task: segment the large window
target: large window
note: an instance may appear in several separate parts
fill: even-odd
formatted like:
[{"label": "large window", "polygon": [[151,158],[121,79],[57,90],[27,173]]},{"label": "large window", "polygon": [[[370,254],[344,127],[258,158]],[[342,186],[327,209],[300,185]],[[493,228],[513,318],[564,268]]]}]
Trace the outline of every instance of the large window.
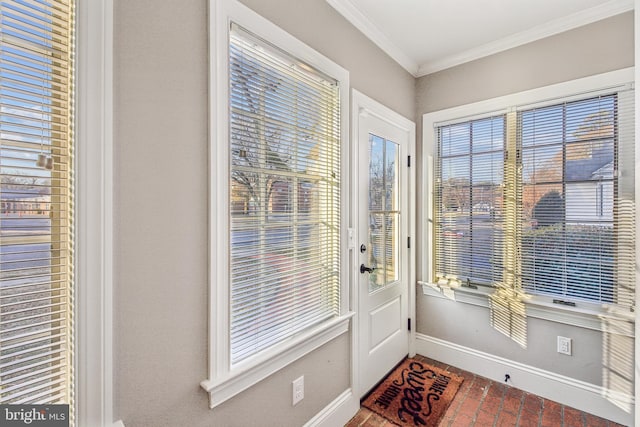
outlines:
[{"label": "large window", "polygon": [[231,166],[230,221],[231,362],[235,363],[277,344],[297,333],[339,314],[340,228],[340,184],[339,91],[337,82],[234,25],[230,37],[230,158]]},{"label": "large window", "polygon": [[73,403],[74,342],[73,193],[73,67],[74,1],[43,1],[8,1],[0,3],[0,169],[1,175],[0,198],[1,203],[0,222],[0,403]]},{"label": "large window", "polygon": [[627,219],[620,205],[622,198],[617,196],[622,188],[618,178],[620,145],[618,111],[620,107],[617,94],[592,98],[521,111],[519,118],[519,136],[522,153],[522,222],[522,279],[525,289],[533,293],[549,294],[568,299],[582,299],[613,303],[616,297],[614,283],[620,283],[614,263],[623,261],[617,257],[615,246],[618,239],[632,239],[626,233]]},{"label": "large window", "polygon": [[[553,101],[509,106],[500,112],[472,119],[452,120],[434,126],[434,212],[435,224],[433,236],[435,255],[431,281],[450,286],[487,286],[515,291],[512,295],[545,295],[558,304],[569,305],[580,303],[615,304],[629,309],[633,304],[635,242],[633,104],[633,90],[622,88]],[[521,297],[514,296],[511,301],[522,301]]]},{"label": "large window", "polygon": [[212,109],[210,159],[210,317],[209,376],[201,385],[209,394],[212,408],[348,331],[350,317],[348,296],[347,201],[344,196],[349,187],[345,172],[348,161],[348,118],[349,76],[347,71],[235,0],[211,1],[211,104]]},{"label": "large window", "polygon": [[437,223],[437,280],[454,280],[491,285],[502,278],[503,199],[505,136],[505,116],[498,116],[442,126],[437,129],[438,150],[436,175],[439,179],[436,195]]}]

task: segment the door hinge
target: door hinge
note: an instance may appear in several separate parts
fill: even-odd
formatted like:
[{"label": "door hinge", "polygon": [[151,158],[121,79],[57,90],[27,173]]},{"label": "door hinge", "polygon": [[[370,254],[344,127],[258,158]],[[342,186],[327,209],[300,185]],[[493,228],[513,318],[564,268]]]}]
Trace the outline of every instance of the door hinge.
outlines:
[{"label": "door hinge", "polygon": [[411,320],[412,319],[408,318],[408,330],[411,331]]},{"label": "door hinge", "polygon": [[410,236],[408,237],[407,246],[409,248],[411,248],[411,238]]},{"label": "door hinge", "polygon": [[408,156],[408,167],[411,167],[411,156]]}]

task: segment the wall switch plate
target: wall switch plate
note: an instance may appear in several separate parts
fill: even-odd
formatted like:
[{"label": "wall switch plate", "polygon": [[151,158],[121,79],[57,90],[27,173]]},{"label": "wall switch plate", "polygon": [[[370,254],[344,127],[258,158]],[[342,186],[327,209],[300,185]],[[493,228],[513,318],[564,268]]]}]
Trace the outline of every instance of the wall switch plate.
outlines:
[{"label": "wall switch plate", "polygon": [[295,405],[301,401],[304,397],[304,376],[301,376],[292,382],[293,399],[292,400],[293,405]]},{"label": "wall switch plate", "polygon": [[571,355],[572,353],[572,342],[571,338],[563,337],[558,335],[557,340],[557,352],[563,354],[567,355]]}]

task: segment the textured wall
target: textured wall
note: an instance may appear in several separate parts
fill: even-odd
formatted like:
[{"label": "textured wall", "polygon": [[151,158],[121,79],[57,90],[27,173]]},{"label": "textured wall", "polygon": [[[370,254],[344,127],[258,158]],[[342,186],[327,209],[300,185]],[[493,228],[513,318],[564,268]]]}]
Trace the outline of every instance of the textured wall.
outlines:
[{"label": "textured wall", "polygon": [[[115,0],[115,191],[115,417],[122,418],[127,426],[279,426],[303,424],[348,387],[350,348],[349,335],[341,336],[213,410],[208,409],[207,396],[198,383],[207,377],[207,257],[208,37],[206,0]],[[408,117],[451,106],[627,66],[633,64],[632,23],[628,14],[418,79],[414,79],[347,22],[323,0],[244,0],[244,3],[349,70],[352,86]],[[419,296],[418,301],[418,331],[482,349],[491,342],[491,353],[503,352],[506,357],[524,357],[498,338],[486,339],[484,327],[470,330],[465,326],[488,321],[486,311],[470,310],[459,313],[457,308]],[[536,321],[530,334],[545,343],[526,359],[539,366],[549,354],[548,341],[558,326]],[[303,403],[291,408],[291,380],[304,373],[308,392]],[[570,330],[565,333],[596,348],[601,340],[590,332],[577,336]],[[598,379],[562,365],[558,370],[592,382]],[[600,362],[601,350],[576,365],[585,368]],[[553,63],[557,70],[543,64]]]},{"label": "textured wall", "polygon": [[[115,0],[114,86],[115,202],[115,355],[115,416],[122,419],[127,427],[264,426],[300,426],[349,387],[350,339],[348,334],[339,337],[213,410],[208,409],[208,395],[198,384],[207,377],[207,337],[208,165],[208,45],[207,0]],[[352,86],[411,117],[414,112],[414,79],[342,18],[323,0],[272,0],[247,4],[349,70]],[[291,380],[305,374],[306,397],[297,407],[291,407]]]}]

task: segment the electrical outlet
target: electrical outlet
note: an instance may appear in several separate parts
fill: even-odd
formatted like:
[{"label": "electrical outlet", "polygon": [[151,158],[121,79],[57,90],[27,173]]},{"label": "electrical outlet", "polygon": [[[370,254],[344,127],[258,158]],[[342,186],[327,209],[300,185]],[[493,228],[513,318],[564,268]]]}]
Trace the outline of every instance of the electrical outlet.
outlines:
[{"label": "electrical outlet", "polygon": [[571,338],[563,337],[558,335],[557,340],[557,352],[563,354],[567,355],[571,355],[572,353],[572,342]]},{"label": "electrical outlet", "polygon": [[295,405],[301,401],[304,397],[304,376],[301,376],[292,382],[293,399],[292,400],[293,405]]}]

